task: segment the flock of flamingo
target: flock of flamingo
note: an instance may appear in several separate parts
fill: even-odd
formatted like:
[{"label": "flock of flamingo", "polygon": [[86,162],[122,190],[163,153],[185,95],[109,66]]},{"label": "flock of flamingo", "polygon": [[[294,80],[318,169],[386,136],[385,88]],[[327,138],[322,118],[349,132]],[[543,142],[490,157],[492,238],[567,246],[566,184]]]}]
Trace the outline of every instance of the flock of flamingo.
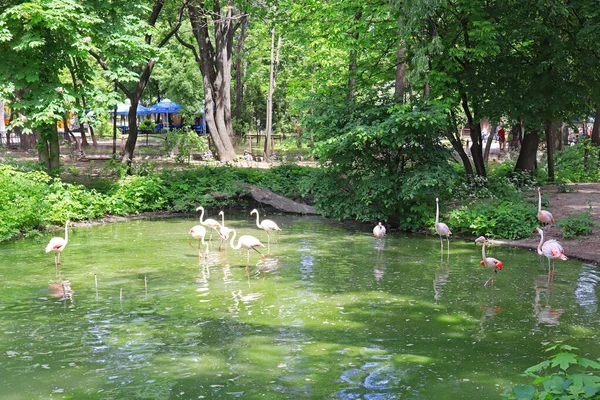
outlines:
[{"label": "flock of flamingo", "polygon": [[[192,227],[189,232],[192,238],[199,240],[197,249],[200,260],[202,256],[200,246],[205,245],[204,257],[208,257],[209,245],[205,240],[207,228],[211,229],[209,239],[212,240],[212,229],[216,232],[221,239],[219,250],[228,239],[232,249],[238,250],[244,247],[247,251],[246,273],[247,272],[250,258],[250,250],[256,251],[265,262],[265,257],[256,247],[266,247],[256,237],[249,235],[243,235],[238,238],[237,244],[233,244],[237,233],[235,229],[225,227],[224,212],[220,211],[218,215],[221,216],[221,223],[214,219],[204,219],[204,207],[200,206],[195,211],[202,211],[199,220],[200,224]],[[537,247],[537,253],[548,258],[548,274],[554,274],[554,260],[558,258],[564,261],[568,259],[560,242],[551,239],[544,242],[544,229],[536,228],[540,236],[540,241]],[[486,256],[485,246],[489,241],[483,236],[476,238],[475,243],[482,243],[482,259],[479,263],[493,271],[492,276],[485,282],[484,287],[493,282],[496,275],[503,267],[503,263],[495,258]],[[67,220],[65,226],[65,237],[52,237],[46,248],[46,252],[55,251],[55,263],[57,275],[60,262],[60,255],[68,243],[68,229],[69,221]],[[439,199],[436,197],[436,216],[434,230],[440,237],[441,252],[443,252],[443,237],[445,235],[449,254],[449,237],[452,233],[447,225],[439,221]],[[267,219],[260,221],[258,210],[253,209],[249,215],[256,214],[256,226],[267,232],[268,246],[270,242],[270,232],[277,231],[277,241],[281,229],[274,221]],[[544,227],[554,222],[552,214],[546,210],[542,210],[541,191],[538,187],[538,211],[537,218]],[[386,227],[380,221],[373,229],[373,235],[377,238],[383,238],[386,234]],[[195,247],[189,242],[190,247]]]},{"label": "flock of flamingo", "polygon": [[[188,244],[198,251],[199,260],[202,256],[200,245],[204,245],[206,249],[204,253],[205,259],[208,255],[209,245],[205,240],[207,232],[207,226],[210,230],[210,235],[208,240],[212,241],[212,230],[216,231],[221,240],[219,250],[232,234],[230,241],[230,245],[232,249],[237,250],[243,248],[247,249],[247,255],[246,272],[248,272],[248,268],[250,256],[250,250],[255,250],[261,257],[264,263],[265,259],[263,254],[256,247],[266,247],[256,237],[249,235],[243,235],[238,238],[237,244],[234,245],[236,230],[225,226],[224,216],[224,212],[220,211],[218,215],[221,216],[221,223],[213,219],[203,219],[204,215],[204,209],[201,205],[195,211],[202,211],[199,220],[200,224],[192,227],[189,232],[192,238],[199,240],[198,248],[196,248],[189,242]],[[46,253],[53,251],[55,252],[55,263],[57,276],[61,252],[64,250],[68,242],[68,227],[70,222],[68,219],[65,224],[65,237],[52,237],[46,247]],[[259,220],[259,213],[257,209],[253,209],[250,213],[250,215],[256,214],[256,225],[258,228],[266,231],[268,238],[268,246],[270,243],[270,231],[277,231],[277,242],[281,228],[274,221],[267,219]]]},{"label": "flock of flamingo", "polygon": [[[536,228],[540,236],[540,241],[537,247],[538,254],[547,257],[548,261],[548,271],[549,277],[554,275],[554,260],[558,258],[562,260],[567,260],[568,258],[564,253],[564,249],[560,242],[553,239],[548,240],[544,242],[544,229]],[[493,285],[496,274],[503,269],[503,263],[499,260],[495,258],[486,256],[485,246],[488,241],[483,235],[475,239],[475,243],[482,243],[482,259],[479,263],[493,271],[492,275],[484,284],[485,287],[491,282]],[[440,236],[441,251],[443,252],[443,241],[442,236],[445,236],[447,240],[448,254],[449,252],[449,237],[452,233],[446,223],[439,222],[439,199],[436,197],[436,216],[434,228],[435,232]],[[555,222],[553,215],[547,210],[542,210],[541,190],[538,187],[538,212],[537,217],[541,224],[545,227]],[[377,238],[383,238],[386,234],[386,229],[380,221],[373,229],[373,236]]]}]

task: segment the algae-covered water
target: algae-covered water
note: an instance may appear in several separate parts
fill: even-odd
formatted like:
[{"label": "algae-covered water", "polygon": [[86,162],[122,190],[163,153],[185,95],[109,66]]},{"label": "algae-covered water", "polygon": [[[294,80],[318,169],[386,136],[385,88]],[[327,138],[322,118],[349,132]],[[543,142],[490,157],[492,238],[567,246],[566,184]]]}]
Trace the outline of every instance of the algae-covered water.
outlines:
[{"label": "algae-covered water", "polygon": [[[488,247],[488,255],[502,260],[504,267],[491,287],[483,287],[491,272],[480,266],[481,245],[457,239],[451,241],[450,255],[440,255],[439,238],[390,234],[383,242],[372,237],[368,226],[335,222],[319,218],[271,215],[283,229],[278,242],[265,249],[266,263],[251,251],[249,273],[245,272],[246,249],[217,251],[218,239],[213,235],[208,259],[200,264],[197,252],[188,245],[190,228],[199,222],[195,218],[138,221],[70,229],[68,244],[61,257],[60,276],[56,276],[53,255],[43,251],[51,235],[0,245],[0,382],[2,399],[137,399],[323,398],[346,399],[496,399],[510,385],[531,382],[520,373],[546,358],[545,345],[560,340],[580,348],[579,353],[594,358],[600,356],[597,333],[600,329],[597,286],[600,276],[595,266],[574,260],[556,263],[555,279],[548,281],[546,260],[533,252],[497,247]],[[266,233],[257,229],[251,215],[228,215],[228,225],[267,243]]]}]

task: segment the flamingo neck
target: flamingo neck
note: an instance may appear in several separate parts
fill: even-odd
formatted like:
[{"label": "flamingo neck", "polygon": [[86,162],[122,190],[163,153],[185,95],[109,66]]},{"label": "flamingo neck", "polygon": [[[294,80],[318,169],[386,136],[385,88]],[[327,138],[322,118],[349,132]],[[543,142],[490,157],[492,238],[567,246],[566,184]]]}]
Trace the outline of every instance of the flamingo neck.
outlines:
[{"label": "flamingo neck", "polygon": [[203,221],[204,209],[203,207],[199,207],[201,208],[201,214],[199,220],[201,225],[202,224],[203,226]]},{"label": "flamingo neck", "polygon": [[541,212],[542,208],[541,207],[541,193],[538,189],[538,213]]},{"label": "flamingo neck", "polygon": [[438,224],[439,222],[439,203],[437,199],[436,200],[436,215],[435,224]]},{"label": "flamingo neck", "polygon": [[239,238],[238,241],[237,246],[234,245],[234,240],[236,236],[237,233],[235,229],[232,229],[233,234],[231,238],[230,243],[231,248],[235,250],[239,250],[241,248],[241,244]]},{"label": "flamingo neck", "polygon": [[486,256],[485,248],[487,241],[488,240],[484,240],[483,242],[482,249],[482,260],[483,258],[484,262],[487,257]]},{"label": "flamingo neck", "polygon": [[224,227],[225,226],[224,221],[224,213],[221,213],[222,221],[222,227]]},{"label": "flamingo neck", "polygon": [[259,222],[259,213],[260,212],[256,211],[256,224],[258,228],[261,228],[261,226]]},{"label": "flamingo neck", "polygon": [[540,236],[540,241],[537,247],[537,251],[539,255],[543,255],[542,248],[543,241],[544,237],[543,235],[543,231],[540,232],[541,238]]}]

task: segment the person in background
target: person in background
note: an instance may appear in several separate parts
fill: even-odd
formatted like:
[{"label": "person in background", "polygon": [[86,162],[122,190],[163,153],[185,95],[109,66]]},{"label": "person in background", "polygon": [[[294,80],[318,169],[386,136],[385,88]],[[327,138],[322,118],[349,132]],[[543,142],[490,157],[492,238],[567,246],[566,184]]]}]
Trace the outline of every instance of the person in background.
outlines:
[{"label": "person in background", "polygon": [[501,151],[506,151],[506,133],[502,126],[498,131],[498,139],[500,150]]}]

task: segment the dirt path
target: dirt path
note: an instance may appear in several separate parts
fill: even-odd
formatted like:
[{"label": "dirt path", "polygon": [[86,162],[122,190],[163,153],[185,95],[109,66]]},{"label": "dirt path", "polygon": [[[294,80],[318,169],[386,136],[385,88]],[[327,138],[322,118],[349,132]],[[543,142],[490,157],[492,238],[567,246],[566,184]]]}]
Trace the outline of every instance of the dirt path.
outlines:
[{"label": "dirt path", "polygon": [[[549,196],[549,207],[543,207],[552,213],[556,221],[577,212],[588,210],[591,205],[592,213],[596,222],[600,225],[600,183],[581,183],[568,185],[576,189],[572,192],[559,194],[555,186],[542,187],[542,191],[543,195]],[[566,254],[570,257],[593,262],[600,265],[600,228],[596,227],[592,235],[578,239],[573,239],[567,240],[562,237],[562,232],[555,225],[546,229],[545,237],[558,240],[562,243]],[[530,249],[536,249],[539,242],[539,237],[536,233],[531,238],[511,241],[509,240],[499,240],[495,242],[511,246]],[[531,196],[537,198],[537,192],[533,192]]]}]

